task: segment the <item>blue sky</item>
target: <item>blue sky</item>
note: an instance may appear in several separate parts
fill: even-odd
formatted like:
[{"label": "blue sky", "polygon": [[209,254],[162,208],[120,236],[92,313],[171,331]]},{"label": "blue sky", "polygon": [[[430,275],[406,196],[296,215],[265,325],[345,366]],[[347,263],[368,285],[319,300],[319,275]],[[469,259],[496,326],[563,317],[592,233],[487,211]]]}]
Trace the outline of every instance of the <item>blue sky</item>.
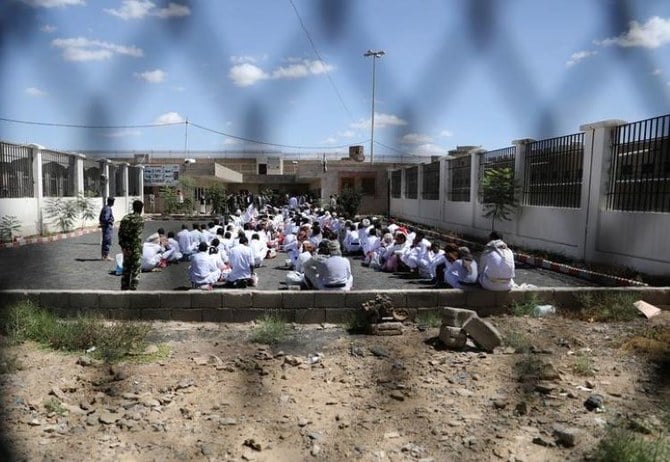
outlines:
[{"label": "blue sky", "polygon": [[459,145],[478,145],[490,150],[509,146],[512,140],[522,138],[540,139],[576,133],[581,124],[607,119],[639,120],[670,113],[670,2],[666,0],[623,1],[615,0],[170,0],[3,0],[0,57],[0,139],[11,142],[36,143],[59,150],[226,150],[259,149],[292,152],[345,151],[348,145],[362,143],[369,152],[372,85],[372,58],[362,56],[367,49],[386,51],[376,62],[375,109],[375,160],[391,154],[442,155]]}]

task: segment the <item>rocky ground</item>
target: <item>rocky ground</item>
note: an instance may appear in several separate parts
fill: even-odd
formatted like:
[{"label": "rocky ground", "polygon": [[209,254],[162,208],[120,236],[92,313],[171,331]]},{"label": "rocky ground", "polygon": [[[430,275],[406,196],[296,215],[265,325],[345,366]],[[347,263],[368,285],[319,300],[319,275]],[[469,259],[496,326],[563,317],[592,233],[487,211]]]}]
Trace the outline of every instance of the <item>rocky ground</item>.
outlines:
[{"label": "rocky ground", "polygon": [[[669,397],[669,374],[621,348],[626,339],[649,322],[643,319],[625,324],[595,324],[555,317],[541,318],[496,317],[489,319],[507,340],[507,345],[487,354],[470,345],[463,351],[444,350],[435,342],[439,329],[407,324],[401,336],[350,335],[340,326],[291,326],[291,338],[271,347],[249,342],[254,325],[155,323],[150,336],[150,352],[170,352],[150,361],[129,361],[112,367],[94,362],[88,355],[70,355],[44,350],[30,343],[4,347],[5,359],[19,369],[2,375],[2,419],[17,460],[183,461],[187,460],[326,461],[551,461],[584,460],[605,433],[608,422],[631,421],[642,431],[656,432]],[[584,406],[589,398],[594,405],[591,411]]]}]

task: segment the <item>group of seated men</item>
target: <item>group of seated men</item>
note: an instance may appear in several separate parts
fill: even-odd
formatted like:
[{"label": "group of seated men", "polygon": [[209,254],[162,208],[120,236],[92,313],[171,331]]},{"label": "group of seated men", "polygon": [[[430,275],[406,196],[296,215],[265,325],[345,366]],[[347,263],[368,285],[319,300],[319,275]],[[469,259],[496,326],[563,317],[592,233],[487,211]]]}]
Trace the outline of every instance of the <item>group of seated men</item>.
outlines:
[{"label": "group of seated men", "polygon": [[338,217],[337,213],[315,207],[290,203],[282,208],[263,206],[260,211],[252,204],[243,212],[238,210],[226,220],[203,224],[193,223],[191,229],[185,224],[177,234],[160,229],[144,241],[142,257],[142,271],[149,271],[163,267],[170,262],[189,261],[188,277],[192,287],[198,288],[255,286],[258,282],[255,269],[261,266],[264,260],[276,256],[278,250],[286,253],[285,265],[293,270],[286,275],[286,284],[312,290],[351,290],[354,284],[350,261],[342,255],[362,255],[364,265],[383,272],[405,272],[431,280],[438,285],[446,284],[455,288],[477,285],[489,290],[505,291],[514,287],[515,270],[513,253],[497,233],[491,233],[489,241],[477,262],[468,248],[430,242],[423,232],[411,230],[393,223],[385,225],[377,218],[364,218],[357,222]]}]

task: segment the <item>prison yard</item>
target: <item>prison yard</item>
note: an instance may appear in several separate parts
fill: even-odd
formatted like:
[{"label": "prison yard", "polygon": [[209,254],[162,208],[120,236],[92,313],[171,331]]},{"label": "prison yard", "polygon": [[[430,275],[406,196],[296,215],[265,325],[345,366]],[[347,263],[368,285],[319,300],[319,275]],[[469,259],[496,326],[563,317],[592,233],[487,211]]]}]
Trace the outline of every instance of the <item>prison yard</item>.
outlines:
[{"label": "prison yard", "polygon": [[[348,157],[315,154],[305,157],[265,153],[237,153],[57,152],[41,146],[0,142],[2,190],[0,301],[0,375],[2,424],[8,451],[0,460],[413,461],[670,461],[670,288],[670,246],[665,245],[670,219],[668,115],[630,123],[614,120],[583,124],[576,133],[545,140],[516,139],[509,146],[487,151],[475,146],[458,146],[444,157],[421,164],[404,158],[366,163],[361,146],[351,146]],[[250,288],[193,287],[185,260],[140,275],[138,290],[123,291],[114,261],[101,260],[101,234],[96,227],[98,210],[110,196],[117,224],[137,199],[145,202],[144,240],[159,228],[177,232],[182,225],[236,215],[236,198],[246,197],[261,210],[267,197],[283,207],[282,197],[301,195],[314,197],[316,209],[303,213],[320,218],[326,209],[356,220],[377,217],[424,231],[430,241],[470,246],[476,258],[494,228],[516,253],[515,288],[498,292],[471,285],[455,290],[407,272],[381,272],[362,265],[362,255],[348,255],[353,275],[353,290],[313,291],[286,285],[287,255],[281,251],[257,268],[258,284]],[[346,211],[344,197],[359,197],[358,206]],[[115,228],[110,256],[120,254]]]}]

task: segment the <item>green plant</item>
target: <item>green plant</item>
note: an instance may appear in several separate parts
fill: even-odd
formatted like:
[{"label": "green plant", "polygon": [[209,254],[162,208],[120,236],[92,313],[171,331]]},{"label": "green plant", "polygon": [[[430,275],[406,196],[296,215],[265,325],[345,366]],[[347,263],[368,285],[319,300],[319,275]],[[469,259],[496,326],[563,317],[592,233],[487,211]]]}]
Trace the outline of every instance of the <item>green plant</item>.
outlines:
[{"label": "green plant", "polygon": [[593,371],[594,364],[593,359],[584,353],[576,355],[571,367],[572,371],[576,374],[580,376],[594,376],[594,369]]},{"label": "green plant", "polygon": [[597,462],[664,462],[670,460],[670,442],[662,436],[652,439],[648,439],[638,436],[631,432],[619,429],[610,429],[604,438],[599,443],[591,459]]},{"label": "green plant", "polygon": [[12,373],[16,371],[23,370],[25,365],[21,362],[15,354],[10,356],[0,358],[0,375]]},{"label": "green plant", "polygon": [[0,220],[0,240],[3,242],[11,242],[16,234],[18,233],[21,228],[21,223],[17,217],[12,215],[4,215]]},{"label": "green plant", "polygon": [[96,220],[96,208],[94,203],[92,199],[88,197],[83,193],[79,193],[75,201],[77,209],[78,209],[81,221],[81,227],[83,230],[86,221]]},{"label": "green plant", "polygon": [[150,328],[147,324],[121,321],[110,322],[91,316],[81,316],[73,320],[65,320],[59,319],[51,312],[29,301],[25,301],[17,304],[4,311],[0,320],[0,332],[4,333],[12,342],[19,342],[31,340],[56,350],[71,351],[82,351],[95,346],[95,356],[109,362],[116,361],[132,353],[143,350],[144,340]]},{"label": "green plant", "polygon": [[212,187],[207,188],[206,193],[206,199],[210,201],[212,205],[212,209],[213,213],[222,215],[226,213],[228,195],[226,190],[222,185],[210,186]]},{"label": "green plant", "polygon": [[481,192],[481,200],[484,211],[483,217],[492,219],[492,232],[495,228],[495,220],[510,220],[510,214],[515,212],[518,206],[518,192],[520,188],[518,182],[514,179],[514,170],[508,167],[502,168],[494,168],[485,170],[480,182]]},{"label": "green plant", "polygon": [[580,306],[576,314],[578,318],[591,321],[602,322],[611,322],[630,321],[638,317],[639,313],[633,304],[636,300],[636,295],[623,292],[616,292],[594,293],[585,292],[576,294],[576,298]]},{"label": "green plant", "polygon": [[529,316],[533,314],[535,308],[539,303],[536,293],[530,293],[525,295],[523,301],[516,301],[509,305],[507,307],[509,313],[515,316]]},{"label": "green plant", "polygon": [[416,324],[421,325],[428,327],[435,328],[442,326],[442,316],[437,313],[430,311],[426,312],[422,312],[416,315]]},{"label": "green plant", "polygon": [[53,222],[59,228],[61,232],[66,232],[72,229],[74,222],[77,218],[80,212],[76,201],[66,200],[61,197],[56,197],[48,200],[44,210],[45,216]]},{"label": "green plant", "polygon": [[253,329],[250,340],[255,343],[267,344],[269,345],[278,343],[286,338],[288,334],[288,327],[285,321],[275,314],[267,314],[260,318]]},{"label": "green plant", "polygon": [[343,213],[345,218],[353,219],[358,212],[362,198],[361,192],[355,190],[350,188],[345,188],[340,194],[338,198],[338,204],[341,209]]},{"label": "green plant", "polygon": [[159,191],[161,196],[163,200],[163,213],[167,215],[174,213],[178,210],[180,204],[178,202],[178,197],[175,188],[170,186],[162,186]]},{"label": "green plant", "polygon": [[532,348],[532,344],[528,336],[524,334],[517,331],[509,331],[504,337],[504,345],[505,345],[514,349],[516,353],[529,353]]},{"label": "green plant", "polygon": [[43,403],[45,410],[49,413],[53,413],[62,416],[66,415],[67,413],[66,409],[63,407],[61,402],[55,398],[50,398]]}]

